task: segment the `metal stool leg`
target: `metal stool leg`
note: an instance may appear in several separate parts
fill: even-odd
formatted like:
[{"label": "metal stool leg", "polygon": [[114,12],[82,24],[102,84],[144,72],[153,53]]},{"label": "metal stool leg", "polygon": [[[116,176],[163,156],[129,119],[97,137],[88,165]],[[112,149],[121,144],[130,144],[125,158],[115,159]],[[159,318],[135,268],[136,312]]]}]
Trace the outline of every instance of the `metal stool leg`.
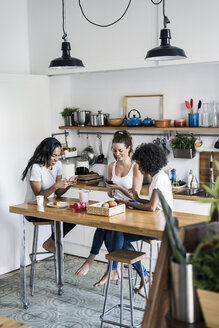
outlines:
[{"label": "metal stool leg", "polygon": [[123,322],[123,279],[124,269],[124,265],[125,264],[121,263],[121,287],[120,291],[121,289],[120,294],[120,324],[124,323]]},{"label": "metal stool leg", "polygon": [[101,328],[103,327],[103,323],[102,318],[104,315],[106,311],[107,300],[109,288],[110,282],[110,278],[112,269],[112,265],[113,261],[109,261],[109,270],[107,282],[106,287],[105,296],[103,308],[103,312],[101,316],[100,315],[101,323]]},{"label": "metal stool leg", "polygon": [[32,254],[30,255],[31,263],[30,279],[31,295],[32,297],[34,294],[34,285],[35,271],[36,259],[37,253],[38,239],[38,235],[39,227],[34,225],[33,247],[32,245]]},{"label": "metal stool leg", "polygon": [[133,288],[131,276],[131,266],[132,265],[128,264],[128,269],[129,285],[129,289],[130,299],[130,303],[131,319],[131,325],[133,328],[134,324],[134,315],[133,300]]},{"label": "metal stool leg", "polygon": [[149,289],[151,287],[152,279],[152,244],[150,244],[150,252],[149,267]]}]

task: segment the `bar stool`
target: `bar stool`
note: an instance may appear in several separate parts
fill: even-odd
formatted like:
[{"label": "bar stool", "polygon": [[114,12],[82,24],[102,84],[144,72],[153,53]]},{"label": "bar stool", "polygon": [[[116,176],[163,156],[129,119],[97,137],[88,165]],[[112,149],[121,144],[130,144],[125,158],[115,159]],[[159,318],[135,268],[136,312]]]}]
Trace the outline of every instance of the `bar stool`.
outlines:
[{"label": "bar stool", "polygon": [[[109,270],[107,282],[103,310],[101,317],[100,315],[101,324],[101,328],[103,327],[103,323],[106,323],[119,326],[124,327],[136,328],[141,326],[142,324],[134,325],[134,310],[139,310],[144,312],[145,309],[140,307],[134,306],[134,288],[132,282],[132,264],[138,261],[141,263],[141,260],[146,257],[146,253],[142,252],[132,251],[124,249],[120,249],[105,255],[106,259],[109,260]],[[120,299],[120,303],[114,306],[107,310],[106,310],[108,294],[109,290],[110,282],[110,278],[112,269],[112,265],[113,261],[121,262],[121,280]],[[130,305],[123,304],[123,272],[124,264],[128,264],[128,271],[129,291]],[[112,321],[105,318],[108,314],[116,308],[120,308],[120,322]],[[123,324],[123,308],[127,308],[130,309],[131,317],[131,325]],[[146,287],[144,273],[143,274],[142,263],[141,265],[141,278],[143,279],[144,283],[145,296],[147,297]]]},{"label": "bar stool", "polygon": [[[31,296],[35,295],[34,294],[34,285],[35,271],[35,267],[36,263],[41,261],[43,260],[38,260],[37,257],[38,255],[47,254],[53,254],[54,256],[52,259],[47,259],[47,261],[54,261],[55,264],[55,255],[53,253],[45,251],[41,252],[37,252],[38,240],[39,226],[51,225],[51,230],[53,233],[53,226],[54,222],[52,221],[46,221],[44,222],[32,222],[34,226],[34,230],[32,248],[32,253],[29,254],[30,259],[31,263],[30,278]],[[55,269],[56,271],[56,267],[55,265]]]},{"label": "bar stool", "polygon": [[157,245],[157,257],[158,255],[160,250],[160,246],[161,240],[151,239],[143,239],[141,242],[140,248],[138,247],[138,243],[137,245],[137,249],[141,252],[142,252],[143,246],[143,244],[144,242],[150,245],[150,249],[149,262],[149,288],[151,287],[152,281],[152,249],[153,245]]}]

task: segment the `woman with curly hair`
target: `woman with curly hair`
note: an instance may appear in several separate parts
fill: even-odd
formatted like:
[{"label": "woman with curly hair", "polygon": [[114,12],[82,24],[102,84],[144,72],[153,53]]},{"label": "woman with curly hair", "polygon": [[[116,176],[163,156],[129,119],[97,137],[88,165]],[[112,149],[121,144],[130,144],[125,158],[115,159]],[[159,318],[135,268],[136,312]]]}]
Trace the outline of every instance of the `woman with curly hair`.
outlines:
[{"label": "woman with curly hair", "polygon": [[139,165],[139,169],[143,175],[151,175],[151,183],[149,189],[149,200],[139,198],[137,191],[133,189],[129,190],[132,199],[141,204],[133,203],[129,201],[124,199],[120,199],[119,201],[126,204],[127,206],[131,206],[137,209],[150,211],[154,211],[157,209],[162,209],[156,189],[160,189],[164,196],[171,209],[173,209],[173,200],[171,184],[169,178],[162,168],[167,165],[167,159],[165,154],[162,148],[158,145],[151,143],[144,143],[137,147],[135,152],[131,158]]},{"label": "woman with curly hair", "polygon": [[[119,199],[119,202],[131,207],[135,208],[139,210],[154,211],[158,209],[162,209],[156,189],[160,189],[164,196],[171,209],[173,209],[173,199],[172,192],[171,183],[166,173],[162,169],[167,163],[166,155],[161,147],[155,144],[149,143],[144,143],[136,148],[135,152],[132,157],[132,158],[138,165],[140,172],[145,176],[150,175],[152,179],[149,189],[149,200],[144,199],[140,198],[137,191],[133,189],[129,189],[130,196],[135,202],[125,199]],[[131,242],[148,239],[158,239],[145,236],[138,235],[125,233],[117,233],[115,237],[113,237],[112,243],[112,247],[111,251],[113,251],[124,248],[129,250],[136,251]],[[140,286],[135,290],[135,294],[136,293],[142,294],[144,289],[144,281],[141,280]],[[141,270],[140,263],[136,261],[133,265],[137,272],[141,276]],[[146,284],[149,282],[149,276],[147,271],[143,268],[144,275]],[[100,281],[106,281],[106,273]]]}]

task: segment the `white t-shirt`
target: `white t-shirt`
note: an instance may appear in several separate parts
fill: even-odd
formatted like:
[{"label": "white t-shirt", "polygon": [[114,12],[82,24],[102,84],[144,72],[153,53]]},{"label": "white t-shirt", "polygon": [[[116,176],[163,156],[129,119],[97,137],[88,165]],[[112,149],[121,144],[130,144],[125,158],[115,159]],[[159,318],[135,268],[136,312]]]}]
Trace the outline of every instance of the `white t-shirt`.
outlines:
[{"label": "white t-shirt", "polygon": [[[169,205],[172,210],[173,210],[173,199],[171,183],[167,174],[162,170],[161,169],[158,173],[153,176],[149,189],[149,199],[151,198],[153,190],[155,189],[159,189],[162,192],[165,199]],[[158,209],[162,209],[162,207],[160,202],[159,200],[157,207]]]},{"label": "white t-shirt", "polygon": [[[123,177],[120,177],[116,176],[115,171],[116,166],[117,162],[114,162],[112,172],[112,180],[114,183],[119,185],[128,190],[129,189],[133,187],[133,171],[135,164],[136,163],[133,163],[127,175]],[[117,199],[124,199],[131,200],[131,199],[119,190],[115,190],[114,198]]]},{"label": "white t-shirt", "polygon": [[[30,182],[31,181],[41,181],[42,185],[42,190],[45,190],[49,188],[53,185],[54,185],[56,181],[56,177],[59,175],[62,175],[62,165],[60,161],[56,161],[58,162],[53,166],[51,170],[40,164],[33,164],[32,169],[29,169],[29,170],[26,177],[27,185],[27,189],[25,199],[25,203],[30,202],[36,199],[36,197],[31,187]],[[53,192],[50,197],[54,196]]]}]

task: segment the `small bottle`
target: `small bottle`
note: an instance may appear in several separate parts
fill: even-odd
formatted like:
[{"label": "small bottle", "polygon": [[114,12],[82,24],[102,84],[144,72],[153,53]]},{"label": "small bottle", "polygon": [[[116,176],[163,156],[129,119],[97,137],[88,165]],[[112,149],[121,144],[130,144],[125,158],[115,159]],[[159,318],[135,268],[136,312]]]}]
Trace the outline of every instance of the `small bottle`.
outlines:
[{"label": "small bottle", "polygon": [[171,171],[172,175],[172,180],[171,178],[172,184],[175,182],[176,182],[176,169],[172,169]]},{"label": "small bottle", "polygon": [[191,183],[191,188],[193,189],[197,189],[198,187],[198,183],[197,179],[195,175],[193,175]]},{"label": "small bottle", "polygon": [[191,188],[191,184],[193,176],[193,173],[191,169],[188,174],[187,184],[188,188]]}]

